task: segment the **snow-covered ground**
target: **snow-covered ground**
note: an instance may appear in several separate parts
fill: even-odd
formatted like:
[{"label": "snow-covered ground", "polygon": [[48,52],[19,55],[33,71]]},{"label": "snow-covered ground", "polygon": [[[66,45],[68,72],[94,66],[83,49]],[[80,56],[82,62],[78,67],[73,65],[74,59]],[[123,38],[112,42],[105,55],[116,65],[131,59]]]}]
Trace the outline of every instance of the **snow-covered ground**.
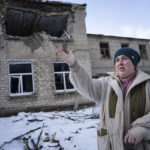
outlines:
[{"label": "snow-covered ground", "polygon": [[[76,111],[77,112],[71,111],[62,111],[48,112],[28,113],[20,112],[17,116],[13,116],[4,118],[0,118],[0,150],[35,150],[37,145],[38,149],[36,150],[93,150],[97,150],[97,128],[99,123],[98,114],[98,110],[97,106],[92,108],[89,108]],[[43,141],[47,140],[47,142]]]}]

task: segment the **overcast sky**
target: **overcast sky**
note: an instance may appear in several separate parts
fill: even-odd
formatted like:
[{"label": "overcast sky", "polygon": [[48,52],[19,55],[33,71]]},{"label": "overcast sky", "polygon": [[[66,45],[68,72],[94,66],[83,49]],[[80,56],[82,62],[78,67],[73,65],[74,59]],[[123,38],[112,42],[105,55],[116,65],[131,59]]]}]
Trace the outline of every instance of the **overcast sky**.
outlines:
[{"label": "overcast sky", "polygon": [[87,11],[86,22],[87,33],[98,34],[110,35],[117,36],[136,37],[141,38],[146,38],[150,39],[150,0],[59,0],[57,1],[76,3],[82,4],[85,3],[87,4],[86,13]]}]

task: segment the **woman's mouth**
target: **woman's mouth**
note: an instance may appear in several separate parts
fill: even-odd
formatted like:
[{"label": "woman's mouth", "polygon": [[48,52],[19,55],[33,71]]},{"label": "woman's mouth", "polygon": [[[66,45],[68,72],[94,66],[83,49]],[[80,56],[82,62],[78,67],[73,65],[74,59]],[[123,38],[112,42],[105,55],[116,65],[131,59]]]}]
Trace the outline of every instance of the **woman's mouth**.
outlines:
[{"label": "woman's mouth", "polygon": [[120,71],[124,71],[126,69],[124,67],[120,67],[119,69]]}]

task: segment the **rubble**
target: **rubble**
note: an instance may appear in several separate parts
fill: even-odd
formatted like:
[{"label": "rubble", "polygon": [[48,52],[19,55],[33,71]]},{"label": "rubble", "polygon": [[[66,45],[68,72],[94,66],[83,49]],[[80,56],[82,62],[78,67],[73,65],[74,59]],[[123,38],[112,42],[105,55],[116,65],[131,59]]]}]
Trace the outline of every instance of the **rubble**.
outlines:
[{"label": "rubble", "polygon": [[[2,118],[0,118],[1,123],[0,127],[3,131],[0,136],[0,149],[7,150],[12,150],[8,148],[12,146],[15,150],[14,143],[16,142],[19,144],[16,150],[18,149],[31,150],[41,150],[39,149],[45,150],[49,149],[50,150],[71,150],[74,148],[81,149],[79,144],[84,134],[83,133],[87,133],[89,132],[88,136],[84,136],[87,140],[93,136],[90,132],[92,129],[93,135],[96,130],[97,126],[95,122],[94,124],[95,120],[98,124],[99,120],[100,119],[91,119],[90,115],[91,116],[95,116],[92,111],[86,111],[89,113],[86,113],[84,109],[79,111],[73,112],[56,112],[46,113],[42,112],[38,113],[21,113],[17,116],[13,116],[12,119],[7,118],[12,122],[9,122],[9,124],[12,128],[9,129],[9,132],[6,132],[7,130],[2,129],[3,123]],[[13,138],[8,138],[7,140],[3,140],[2,137],[3,137],[7,134]],[[12,131],[13,129],[15,132],[15,126],[17,131],[18,130],[22,131],[22,133],[18,132],[18,135],[17,133]],[[92,139],[96,141],[96,133],[95,135]],[[16,134],[11,135],[13,134],[11,132],[15,133]],[[76,138],[78,142],[75,141]],[[22,142],[22,148],[21,146],[20,148],[21,144]],[[29,120],[33,120],[34,121],[29,121]],[[74,119],[69,119],[72,118]],[[6,127],[7,129],[7,124]]]}]

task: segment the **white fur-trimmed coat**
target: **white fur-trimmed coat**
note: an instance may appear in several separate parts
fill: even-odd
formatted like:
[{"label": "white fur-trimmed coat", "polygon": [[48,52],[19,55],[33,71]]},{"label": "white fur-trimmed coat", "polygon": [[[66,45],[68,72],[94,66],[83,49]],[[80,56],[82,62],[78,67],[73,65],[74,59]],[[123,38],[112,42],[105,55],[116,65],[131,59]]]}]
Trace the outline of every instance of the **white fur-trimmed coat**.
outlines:
[{"label": "white fur-trimmed coat", "polygon": [[[132,145],[135,150],[150,150],[150,75],[140,71],[137,71],[137,74],[135,79],[132,84],[128,90],[124,101],[123,97],[123,93],[121,88],[118,83],[119,81],[120,80],[116,77],[116,73],[109,73],[109,76],[105,77],[102,77],[98,79],[92,79],[87,73],[82,66],[79,65],[77,61],[76,60],[75,66],[70,68],[70,80],[71,82],[74,86],[77,91],[82,95],[87,98],[95,101],[100,104],[100,125],[98,129],[98,149],[101,150],[126,150],[125,145],[123,140],[124,138],[124,134],[128,132],[129,132],[135,137],[138,142],[138,144],[136,145]],[[130,93],[133,88],[134,87],[139,84],[146,81],[146,101],[145,114],[144,116],[137,119],[131,124],[130,121],[130,106],[129,108],[130,102]],[[109,108],[108,108],[110,92],[111,88],[113,88],[118,98],[116,106],[115,118],[110,118],[109,115]]]}]

